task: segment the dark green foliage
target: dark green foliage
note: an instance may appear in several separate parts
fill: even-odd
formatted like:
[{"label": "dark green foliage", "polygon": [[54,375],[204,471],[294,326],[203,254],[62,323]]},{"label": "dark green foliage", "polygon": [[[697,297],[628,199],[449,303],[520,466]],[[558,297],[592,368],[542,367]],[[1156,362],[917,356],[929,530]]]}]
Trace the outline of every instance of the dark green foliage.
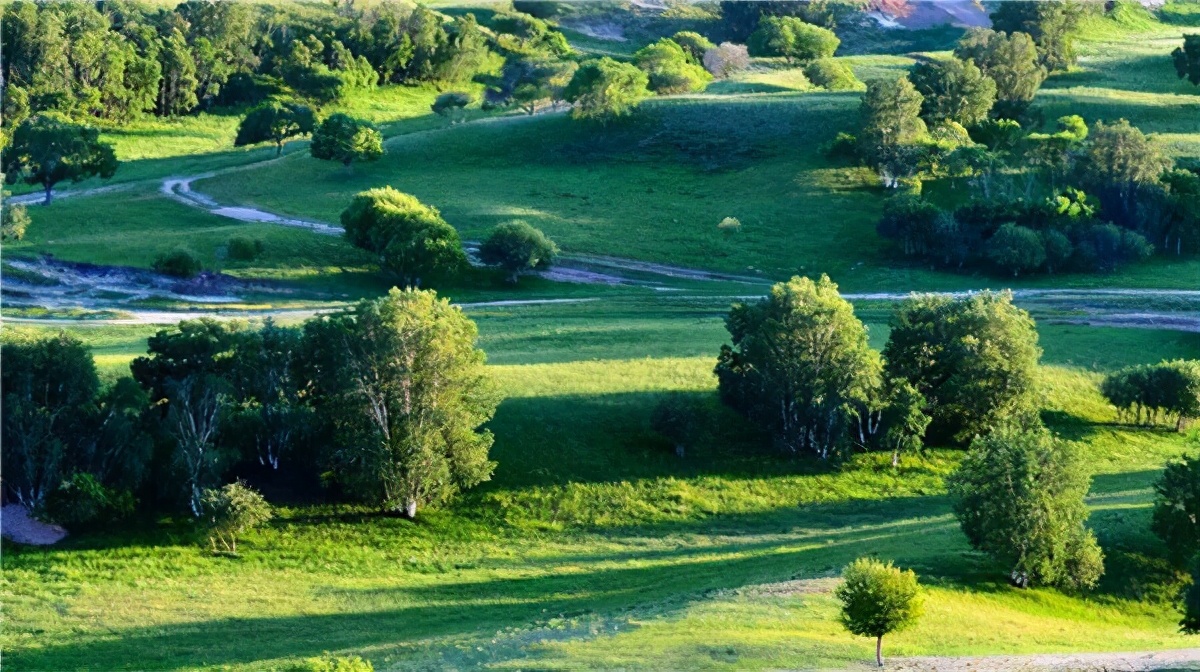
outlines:
[{"label": "dark green foliage", "polygon": [[840,39],[830,30],[807,23],[797,17],[781,16],[773,16],[762,19],[746,43],[752,56],[784,57],[790,62],[795,60],[806,61],[832,57],[840,44]]},{"label": "dark green foliage", "polygon": [[447,92],[439,95],[431,106],[431,110],[436,114],[449,118],[453,121],[461,120],[466,107],[473,102],[470,94],[465,92]]},{"label": "dark green foliage", "polygon": [[233,389],[234,404],[226,424],[231,428],[230,437],[245,458],[277,470],[284,457],[292,457],[300,443],[311,437],[312,412],[302,399],[304,383],[298,376],[296,359],[301,351],[301,331],[294,327],[282,327],[268,319],[260,329],[236,332],[234,338],[232,355],[225,362]]},{"label": "dark green foliage", "polygon": [[348,241],[356,246],[377,254],[381,268],[394,275],[406,286],[419,286],[422,281],[453,276],[467,263],[457,231],[443,219],[437,209],[423,204],[413,196],[385,187],[358,193],[340,217]]},{"label": "dark green foliage", "polygon": [[185,248],[176,248],[157,256],[153,264],[153,268],[156,272],[181,278],[195,278],[203,269],[202,262],[194,252]]},{"label": "dark green foliage", "polygon": [[893,80],[876,80],[869,83],[860,105],[861,129],[858,138],[863,158],[876,165],[883,166],[898,147],[913,144],[922,139],[927,133],[926,125],[921,119],[920,114],[924,99],[905,75]]},{"label": "dark green foliage", "polygon": [[430,291],[393,289],[385,298],[362,302],[347,310],[308,321],[304,329],[305,352],[302,360],[307,370],[316,417],[326,424],[332,440],[328,460],[339,482],[357,497],[387,510],[415,517],[419,506],[444,500],[489,478],[496,464],[487,459],[493,435],[479,427],[490,419],[500,400],[484,368],[484,353],[475,346],[477,329],[461,310]]},{"label": "dark green foliage", "polygon": [[239,125],[234,144],[240,146],[270,141],[277,145],[277,155],[281,153],[283,144],[287,139],[312,133],[315,123],[315,118],[311,109],[303,105],[273,101],[257,106],[249,112]]},{"label": "dark green foliage", "polygon": [[1184,42],[1182,46],[1175,49],[1171,54],[1174,66],[1180,79],[1186,79],[1194,85],[1200,85],[1200,34],[1189,34],[1184,36]]},{"label": "dark green foliage", "polygon": [[1200,634],[1200,554],[1192,558],[1190,570],[1191,583],[1184,592],[1182,605],[1184,613],[1180,623],[1180,630],[1186,634]]},{"label": "dark green foliage", "polygon": [[925,60],[918,63],[910,75],[914,87],[923,96],[922,115],[930,122],[949,120],[965,126],[972,126],[986,119],[996,99],[996,84],[991,78],[984,75],[974,63],[953,58],[942,61]]},{"label": "dark green foliage", "polygon": [[693,400],[682,394],[671,394],[662,399],[653,409],[650,420],[651,428],[670,442],[677,456],[683,458],[689,446],[694,444],[701,431],[704,420],[704,413]]},{"label": "dark green foliage", "polygon": [[1083,6],[1071,0],[1017,0],[1000,3],[991,16],[993,30],[1011,33],[1022,32],[1030,35],[1036,44],[1041,64],[1049,71],[1065,71],[1076,63],[1077,57],[1074,44],[1083,10]]},{"label": "dark green foliage", "polygon": [[35,510],[52,491],[59,486],[68,469],[73,468],[91,440],[93,427],[88,421],[100,386],[91,352],[82,342],[63,333],[57,336],[35,341],[7,341],[0,345],[0,389],[3,405],[1,448],[4,467],[4,486],[8,497]]},{"label": "dark green foliage", "polygon": [[106,487],[90,473],[78,472],[63,481],[47,496],[41,512],[41,516],[74,532],[81,532],[93,527],[123,520],[133,514],[136,503],[129,490],[118,490]]},{"label": "dark green foliage", "polygon": [[1200,456],[1184,456],[1181,460],[1168,464],[1155,485],[1155,498],[1151,528],[1167,547],[1170,559],[1176,566],[1183,567],[1200,552]]},{"label": "dark green foliage", "polygon": [[844,627],[852,634],[876,638],[876,663],[882,668],[882,638],[886,635],[912,627],[923,614],[923,598],[916,575],[910,570],[906,571],[872,558],[859,558],[842,570],[843,581],[834,592],[841,604],[840,619]]},{"label": "dark green foliage", "polygon": [[327,118],[314,130],[309,152],[314,158],[339,162],[348,168],[356,161],[375,161],[383,154],[382,135],[373,125],[338,112]]},{"label": "dark green foliage", "polygon": [[649,93],[647,86],[649,82],[648,76],[635,66],[604,57],[583,63],[574,74],[564,92],[564,98],[575,105],[572,114],[575,118],[607,120],[629,114]]},{"label": "dark green foliage", "polygon": [[907,381],[900,379],[894,379],[888,382],[886,393],[886,403],[881,414],[876,432],[879,436],[879,443],[883,449],[892,451],[892,466],[898,467],[901,453],[912,454],[923,448],[925,434],[932,419],[925,411],[929,404],[924,395],[914,386]]},{"label": "dark green foliage", "polygon": [[1106,212],[1117,221],[1129,222],[1136,208],[1135,197],[1142,187],[1158,184],[1162,175],[1172,167],[1173,162],[1161,145],[1122,119],[1114,123],[1097,122],[1091,132],[1089,145],[1083,161],[1084,180],[1099,197]]},{"label": "dark green foliage", "polygon": [[1008,34],[987,29],[972,29],[958,44],[954,53],[957,58],[971,61],[996,84],[996,101],[992,114],[997,118],[1017,119],[1023,115],[1047,75],[1046,69],[1040,64],[1037,50],[1032,38],[1028,34],[1020,32]]},{"label": "dark green foliage", "polygon": [[1000,227],[988,243],[987,257],[1000,268],[1011,273],[1016,278],[1020,273],[1033,271],[1042,267],[1047,259],[1045,244],[1037,232],[1027,227],[1016,225],[1010,223]]},{"label": "dark green foliage", "polygon": [[663,38],[658,41],[643,48],[634,54],[634,60],[637,66],[647,73],[649,89],[660,94],[674,94],[701,91],[713,77],[701,66],[695,63],[686,51],[678,44],[667,38]]},{"label": "dark green foliage", "polygon": [[905,301],[892,318],[890,336],[883,352],[889,379],[905,379],[928,400],[927,412],[932,418],[928,434],[935,445],[948,441],[962,445],[1007,423],[1026,424],[1037,421],[1035,392],[1036,370],[1041,353],[1033,320],[1027,312],[1013,305],[1010,293],[981,292],[968,297],[918,296]]},{"label": "dark green foliage", "polygon": [[480,259],[484,264],[498,266],[507,271],[509,283],[516,283],[522,272],[547,269],[552,265],[559,249],[543,232],[522,221],[514,221],[498,225],[482,245],[479,252]]},{"label": "dark green foliage", "polygon": [[208,489],[204,491],[202,501],[203,521],[208,533],[211,546],[214,553],[219,549],[236,555],[238,537],[270,520],[273,515],[270,506],[258,492],[240,482],[234,482],[217,489]]},{"label": "dark green foliage", "polygon": [[571,48],[563,34],[554,29],[543,20],[530,14],[517,12],[496,15],[490,22],[492,28],[497,34],[496,40],[499,47],[507,52],[529,56],[562,57],[571,53]]},{"label": "dark green foliage", "polygon": [[876,228],[879,235],[900,242],[903,255],[923,257],[934,253],[943,240],[939,239],[939,224],[944,214],[937,206],[917,196],[907,195],[897,195],[884,202],[883,215]]},{"label": "dark green foliage", "polygon": [[230,259],[241,261],[251,261],[258,257],[264,250],[264,245],[263,240],[239,235],[230,238],[227,244],[227,254]]},{"label": "dark green foliage", "polygon": [[807,64],[804,68],[805,77],[813,84],[830,91],[857,90],[864,86],[858,79],[851,68],[840,61],[829,58],[815,60]]},{"label": "dark green foliage", "polygon": [[[309,658],[289,668],[284,672],[374,672],[375,668],[370,661],[357,656],[336,656],[326,655],[319,658]],[[513,4],[555,4],[548,2],[533,2],[531,3],[515,3]]]},{"label": "dark green foliage", "polygon": [[1125,368],[1107,375],[1101,386],[1102,393],[1117,409],[1123,420],[1140,424],[1156,424],[1160,418],[1168,421],[1174,416],[1176,430],[1182,429],[1188,420],[1200,417],[1200,361],[1177,360],[1161,362],[1155,365],[1139,365]]},{"label": "dark green foliage", "polygon": [[109,178],[115,173],[118,165],[112,146],[99,141],[99,131],[95,128],[74,124],[56,114],[39,114],[25,120],[14,131],[10,142],[3,154],[2,168],[9,184],[19,181],[42,186],[45,194],[45,203],[50,205],[53,185],[65,180],[76,182],[94,176]]},{"label": "dark green foliage", "polygon": [[878,354],[867,345],[866,329],[826,275],[816,281],[795,276],[790,282],[776,284],[768,297],[754,304],[735,304],[725,322],[734,346],[722,346],[716,368],[721,400],[769,431],[783,450],[793,454],[811,452],[824,459],[844,449],[852,422],[872,405],[879,386],[880,364]]},{"label": "dark green foliage", "polygon": [[1010,581],[1019,587],[1049,585],[1076,590],[1093,587],[1103,572],[1103,555],[1092,533],[1084,526],[1090,513],[1084,501],[1091,481],[1086,462],[1074,444],[1054,440],[1045,429],[1029,430],[1002,429],[975,440],[958,470],[947,480],[947,487],[963,532],[974,547],[989,554],[1010,573]]}]

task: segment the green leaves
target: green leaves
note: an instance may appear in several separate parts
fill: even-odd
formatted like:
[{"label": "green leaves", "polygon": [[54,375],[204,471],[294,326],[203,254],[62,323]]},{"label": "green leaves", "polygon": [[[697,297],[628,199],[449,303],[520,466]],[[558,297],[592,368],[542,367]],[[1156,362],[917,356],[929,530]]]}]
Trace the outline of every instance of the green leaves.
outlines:
[{"label": "green leaves", "polygon": [[586,62],[577,70],[564,91],[565,99],[575,104],[572,114],[575,118],[605,120],[627,115],[645,98],[650,95],[647,86],[649,82],[648,76],[635,66],[604,57]]},{"label": "green leaves", "polygon": [[346,237],[353,245],[378,254],[381,268],[396,275],[407,285],[419,285],[422,279],[443,278],[454,275],[465,265],[466,260],[457,231],[443,219],[437,209],[423,204],[413,196],[399,192],[389,187],[360,192],[341,215],[341,222],[346,231]]},{"label": "green leaves", "polygon": [[843,581],[835,591],[835,595],[842,603],[840,619],[844,627],[853,634],[878,638],[913,626],[923,614],[923,596],[915,573],[910,570],[904,571],[892,565],[872,558],[859,558],[844,568],[842,575]]},{"label": "green leaves", "polygon": [[311,155],[317,159],[337,161],[348,167],[355,161],[375,161],[383,155],[382,136],[376,128],[367,122],[356,119],[344,114],[338,113],[327,118],[314,130],[310,150]]},{"label": "green leaves", "polygon": [[29,184],[40,184],[46,191],[46,204],[50,203],[52,186],[64,180],[78,181],[93,176],[108,178],[114,174],[119,164],[111,145],[99,141],[99,133],[97,129],[72,123],[55,113],[42,113],[27,119],[14,131],[10,145],[4,153],[3,170],[9,183],[20,179]]}]

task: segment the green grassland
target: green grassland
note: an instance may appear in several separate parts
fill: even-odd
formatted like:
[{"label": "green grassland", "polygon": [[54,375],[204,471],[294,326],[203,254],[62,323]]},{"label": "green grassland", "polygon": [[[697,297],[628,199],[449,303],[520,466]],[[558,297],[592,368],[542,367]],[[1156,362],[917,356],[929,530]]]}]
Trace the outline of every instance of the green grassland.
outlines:
[{"label": "green grassland", "polygon": [[[1200,353],[1194,334],[1042,325],[1047,364],[1043,380],[1045,416],[1056,433],[1085,444],[1097,474],[1089,501],[1110,568],[1099,590],[1087,596],[1009,588],[985,558],[968,549],[942,495],[941,479],[958,462],[959,451],[932,449],[892,470],[883,456],[859,455],[841,469],[813,461],[762,457],[763,437],[716,404],[712,371],[714,349],[725,339],[715,303],[667,307],[635,299],[598,303],[471,310],[505,397],[491,426],[496,435],[494,478],[449,506],[431,508],[416,524],[350,507],[285,507],[269,528],[249,536],[238,558],[210,557],[185,523],[166,520],[125,531],[71,538],[53,550],[4,546],[3,590],[8,619],[2,640],[8,663],[20,669],[73,669],[105,659],[116,667],[265,669],[324,651],[364,654],[380,667],[610,668],[615,667],[726,668],[841,667],[869,657],[870,644],[839,631],[828,577],[856,555],[876,554],[916,568],[930,588],[928,615],[916,630],[896,636],[889,649],[896,655],[1135,649],[1196,646],[1200,640],[1176,634],[1169,596],[1178,579],[1156,559],[1160,544],[1148,531],[1150,486],[1162,462],[1185,449],[1181,435],[1119,426],[1094,387],[1100,373],[1122,364]],[[712,432],[681,460],[648,427],[649,410],[666,391],[698,395],[713,413]],[[102,365],[141,351],[149,328],[78,325],[70,330],[95,344]],[[866,309],[874,344],[886,337],[883,307]]]}]

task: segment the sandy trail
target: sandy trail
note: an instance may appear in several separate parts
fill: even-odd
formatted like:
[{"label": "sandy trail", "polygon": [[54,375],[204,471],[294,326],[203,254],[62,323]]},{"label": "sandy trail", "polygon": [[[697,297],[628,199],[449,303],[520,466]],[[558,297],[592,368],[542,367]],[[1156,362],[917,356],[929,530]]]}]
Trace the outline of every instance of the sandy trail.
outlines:
[{"label": "sandy trail", "polygon": [[1157,651],[1094,653],[1044,654],[948,657],[921,657],[885,659],[885,670],[900,672],[1146,672],[1162,670],[1200,669],[1200,648]]}]

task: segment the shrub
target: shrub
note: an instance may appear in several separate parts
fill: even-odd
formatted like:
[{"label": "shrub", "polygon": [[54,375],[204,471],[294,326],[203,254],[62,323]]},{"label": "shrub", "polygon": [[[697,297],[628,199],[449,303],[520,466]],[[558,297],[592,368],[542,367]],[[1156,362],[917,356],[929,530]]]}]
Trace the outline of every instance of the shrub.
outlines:
[{"label": "shrub", "polygon": [[705,69],[716,78],[726,78],[735,73],[746,69],[749,65],[750,57],[746,46],[725,41],[715,48],[707,50],[702,58]]},{"label": "shrub", "polygon": [[651,428],[672,443],[676,456],[684,457],[688,446],[694,442],[702,421],[702,412],[684,395],[676,393],[666,397],[656,405],[651,414]]},{"label": "shrub", "polygon": [[863,84],[856,76],[851,68],[843,63],[831,58],[822,58],[809,63],[804,69],[805,76],[815,85],[830,91],[857,90],[864,88]]},{"label": "shrub", "polygon": [[369,661],[357,656],[332,656],[327,654],[324,656],[305,659],[302,663],[292,666],[287,672],[374,672],[373,664]]},{"label": "shrub", "polygon": [[218,551],[218,543],[225,552],[236,553],[238,536],[261,525],[271,519],[272,515],[271,507],[258,492],[240,482],[235,482],[218,489],[208,489],[204,491],[202,499],[203,517],[209,533],[209,540],[214,553]]},{"label": "shrub", "polygon": [[230,259],[242,261],[251,261],[264,251],[264,244],[262,240],[239,235],[230,238],[227,244],[227,254]]},{"label": "shrub", "polygon": [[645,47],[634,54],[635,64],[648,74],[649,89],[659,94],[673,94],[702,91],[712,77],[704,68],[692,62],[687,52],[672,40],[664,38]]},{"label": "shrub", "polygon": [[558,251],[557,246],[541,231],[521,220],[498,225],[480,248],[480,259],[485,264],[499,266],[508,272],[508,282],[515,283],[522,272],[548,269],[553,263]]},{"label": "shrub", "polygon": [[381,269],[397,276],[405,286],[417,286],[424,280],[451,277],[467,263],[457,231],[443,219],[437,209],[422,203],[415,197],[388,187],[382,187],[358,193],[340,217],[348,240],[355,246],[377,254]]},{"label": "shrub", "polygon": [[1184,456],[1182,460],[1168,464],[1155,486],[1156,495],[1154,505],[1151,530],[1167,545],[1169,558],[1178,566],[1182,566],[1200,551],[1200,455],[1194,456]]},{"label": "shrub", "polygon": [[719,221],[717,228],[722,231],[729,233],[733,233],[740,232],[742,225],[738,219],[733,217],[725,217],[720,223]]},{"label": "shrub", "polygon": [[1000,268],[1010,272],[1015,278],[1022,272],[1029,272],[1040,268],[1046,261],[1046,252],[1044,244],[1038,233],[1026,227],[1009,223],[1002,226],[988,242],[987,257]]},{"label": "shrub", "polygon": [[859,161],[858,146],[858,141],[855,135],[844,132],[839,132],[835,137],[824,149],[824,154],[831,159],[844,161],[855,163]]},{"label": "shrub", "polygon": [[680,31],[671,36],[671,40],[677,44],[685,51],[688,56],[689,61],[693,64],[700,65],[705,54],[710,50],[717,46],[705,37],[695,32],[689,31]]},{"label": "shrub", "polygon": [[193,278],[200,274],[203,268],[201,261],[195,253],[185,248],[177,248],[171,251],[161,254],[156,258],[153,264],[153,269],[157,272],[167,275],[183,278]]},{"label": "shrub", "polygon": [[770,16],[762,19],[754,33],[749,38],[748,45],[750,52],[756,56],[776,56],[786,58],[789,62],[793,60],[806,61],[831,57],[840,44],[840,39],[830,30],[806,23],[799,18],[786,16]]},{"label": "shrub", "polygon": [[12,204],[8,202],[8,194],[4,193],[5,202],[0,213],[0,241],[19,241],[23,239],[31,220],[24,205],[18,204]]},{"label": "shrub", "polygon": [[441,94],[437,97],[431,106],[431,110],[435,113],[439,115],[450,119],[453,123],[461,120],[464,113],[465,108],[473,102],[472,96],[468,93],[455,91]]},{"label": "shrub", "polygon": [[76,473],[63,482],[45,498],[42,517],[76,531],[95,525],[117,521],[131,516],[135,507],[135,501],[130,491],[107,488],[89,473]]},{"label": "shrub", "polygon": [[840,619],[844,627],[855,635],[876,637],[876,662],[882,667],[882,639],[885,635],[911,627],[923,614],[923,599],[915,572],[905,571],[871,558],[859,558],[843,569],[843,581],[834,593],[842,603]]}]

